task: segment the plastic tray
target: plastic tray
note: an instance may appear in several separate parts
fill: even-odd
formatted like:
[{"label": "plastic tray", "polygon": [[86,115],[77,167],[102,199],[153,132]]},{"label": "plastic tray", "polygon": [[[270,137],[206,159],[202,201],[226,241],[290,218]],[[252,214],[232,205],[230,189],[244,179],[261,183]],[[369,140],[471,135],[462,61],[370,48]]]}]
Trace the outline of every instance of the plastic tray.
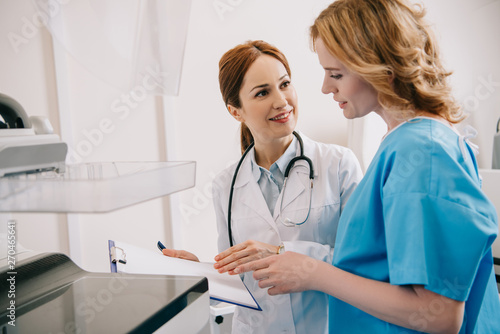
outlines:
[{"label": "plastic tray", "polygon": [[196,162],[104,162],[67,165],[64,173],[58,173],[54,171],[16,175],[0,178],[0,212],[48,212],[71,213],[99,213],[112,211],[152,199],[174,193],[195,186]]}]

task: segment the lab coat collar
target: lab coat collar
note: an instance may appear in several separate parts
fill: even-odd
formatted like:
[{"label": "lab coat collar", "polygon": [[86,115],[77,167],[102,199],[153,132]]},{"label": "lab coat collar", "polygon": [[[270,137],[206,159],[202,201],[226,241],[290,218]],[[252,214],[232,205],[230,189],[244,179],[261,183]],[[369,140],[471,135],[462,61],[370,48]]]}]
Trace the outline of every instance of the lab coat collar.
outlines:
[{"label": "lab coat collar", "polygon": [[[291,143],[280,158],[272,165],[276,164],[282,175],[284,175],[286,168],[291,160],[297,155],[298,155],[300,151],[300,147],[297,140],[295,135]],[[262,168],[256,163],[255,154],[254,150],[248,154],[253,153],[252,155],[248,157],[251,163],[252,172],[255,182],[258,182],[262,174]]]},{"label": "lab coat collar", "polygon": [[[274,222],[278,217],[280,213],[281,198],[283,195],[283,190],[278,199],[274,212],[274,217],[272,217],[263,197],[257,182],[249,182],[254,179],[251,159],[255,159],[255,153],[253,147],[248,153],[240,168],[234,187],[235,191],[241,192],[240,203],[245,205],[251,208],[267,221],[269,222],[273,229],[276,229],[276,225]],[[304,185],[304,174],[309,175],[309,165],[304,160],[300,160],[295,163],[294,167],[291,171],[287,182],[282,209],[284,210],[300,195],[306,190],[308,191],[308,185],[307,181]],[[307,154],[308,150],[308,145],[312,147],[312,143],[308,139],[303,136],[305,154],[312,159],[312,156]],[[290,150],[296,153],[292,156],[300,155],[300,149],[298,140],[294,139],[294,143],[295,149]],[[286,167],[288,163],[283,166],[283,174]],[[315,178],[317,174],[317,169],[315,169]]]},{"label": "lab coat collar", "polygon": [[[315,161],[315,150],[316,146],[314,142],[305,135],[298,131],[297,132],[301,137],[303,141],[304,147],[304,155],[311,159],[313,164],[314,172],[314,176],[315,180],[318,177],[319,173],[317,166],[319,167],[319,162]],[[302,173],[309,173],[309,166],[307,162],[303,160],[295,162],[295,166],[304,166],[299,168],[293,168],[299,170]],[[300,155],[300,146],[297,139],[296,144],[296,156]]]},{"label": "lab coat collar", "polygon": [[[244,186],[249,182],[251,176],[256,182],[259,180],[261,173],[255,160],[255,148],[252,148],[247,154],[242,164],[233,188],[238,188]],[[280,171],[284,174],[290,160],[294,157],[300,155],[300,146],[298,140],[294,137],[291,144],[277,162]],[[306,161],[300,160],[295,163],[293,170],[302,173],[309,173],[309,167]],[[313,145],[311,144],[310,139],[299,133],[303,139],[305,156],[308,156],[308,147]],[[317,176],[317,171],[315,168],[315,179]]]},{"label": "lab coat collar", "polygon": [[[237,202],[234,205],[242,206],[243,205],[256,213],[276,231],[276,225],[274,222],[258,183],[253,181],[252,165],[248,155],[253,154],[253,149],[249,151],[245,160],[242,164],[235,183],[233,191],[239,194]],[[238,209],[233,216],[236,218],[239,211]]]},{"label": "lab coat collar", "polygon": [[[306,186],[303,182],[306,175],[308,179],[309,170],[309,166],[306,161],[300,160],[295,163],[294,167],[289,174],[289,176],[286,182],[286,186],[284,185],[277,201],[276,206],[274,212],[274,219],[276,219],[280,213],[286,209],[292,202],[306,190]],[[282,206],[280,211],[281,202],[283,201]]]},{"label": "lab coat collar", "polygon": [[241,165],[239,170],[238,175],[235,181],[234,188],[239,188],[244,186],[250,181],[252,176],[252,172],[251,159],[256,159],[254,158],[255,154],[255,150],[253,147],[247,154],[247,155]]}]

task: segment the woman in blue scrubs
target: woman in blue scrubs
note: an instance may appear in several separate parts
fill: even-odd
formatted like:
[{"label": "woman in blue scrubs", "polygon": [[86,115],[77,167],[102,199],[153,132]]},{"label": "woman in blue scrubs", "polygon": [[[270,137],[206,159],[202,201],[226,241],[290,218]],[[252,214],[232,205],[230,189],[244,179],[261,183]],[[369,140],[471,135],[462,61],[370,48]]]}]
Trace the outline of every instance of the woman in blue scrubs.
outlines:
[{"label": "woman in blue scrubs", "polygon": [[290,252],[245,264],[236,268],[235,273],[254,270],[253,276],[270,295],[310,290],[324,291],[330,295],[330,333],[500,333],[500,302],[493,269],[491,246],[498,232],[498,219],[494,207],[481,190],[481,183],[472,147],[454,126],[466,117],[453,100],[446,78],[451,74],[443,68],[435,40],[424,18],[424,10],[401,0],[337,0],[320,14],[311,28],[313,45],[325,74],[322,90],[325,94],[331,93],[348,119],[358,118],[374,112],[381,116],[387,125],[388,130],[362,181],[351,196],[340,219],[332,265],[296,253]]}]

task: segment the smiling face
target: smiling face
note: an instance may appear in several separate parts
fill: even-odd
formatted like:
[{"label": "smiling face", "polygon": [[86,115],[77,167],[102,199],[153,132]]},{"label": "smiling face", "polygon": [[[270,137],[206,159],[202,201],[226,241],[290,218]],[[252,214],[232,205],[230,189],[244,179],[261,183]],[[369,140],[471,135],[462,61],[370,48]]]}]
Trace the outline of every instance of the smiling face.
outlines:
[{"label": "smiling face", "polygon": [[350,71],[336,58],[328,50],[321,39],[318,39],[315,44],[319,62],[325,71],[325,75],[322,88],[322,93],[327,94],[332,93],[335,101],[339,103],[339,107],[343,110],[344,116],[349,119],[352,119],[365,116],[372,111],[379,113],[381,112],[377,97],[378,95],[373,86],[356,74]]},{"label": "smiling face", "polygon": [[265,144],[278,140],[289,140],[296,125],[298,112],[297,107],[297,95],[286,69],[282,63],[274,57],[267,55],[263,55],[258,57],[250,67],[245,75],[239,94],[241,107],[228,106],[230,112],[237,120],[246,124],[250,130],[254,138],[256,145]]}]

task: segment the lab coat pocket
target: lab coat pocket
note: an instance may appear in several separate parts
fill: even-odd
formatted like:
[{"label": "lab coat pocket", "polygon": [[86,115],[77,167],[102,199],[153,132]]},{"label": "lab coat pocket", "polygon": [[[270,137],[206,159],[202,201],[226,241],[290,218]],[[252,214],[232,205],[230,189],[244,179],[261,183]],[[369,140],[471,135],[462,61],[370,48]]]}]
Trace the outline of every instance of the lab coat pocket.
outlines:
[{"label": "lab coat pocket", "polygon": [[[309,203],[304,203],[300,207],[296,207],[292,212],[291,207],[287,210],[284,211],[282,216],[278,217],[277,223],[282,241],[291,241],[296,240],[318,242],[320,234],[318,222],[323,211],[322,207],[311,207],[308,217]],[[304,221],[307,216],[307,220],[302,225],[298,225],[294,227],[285,226],[285,225],[281,223],[282,219],[288,219],[296,223],[300,223]]]}]

